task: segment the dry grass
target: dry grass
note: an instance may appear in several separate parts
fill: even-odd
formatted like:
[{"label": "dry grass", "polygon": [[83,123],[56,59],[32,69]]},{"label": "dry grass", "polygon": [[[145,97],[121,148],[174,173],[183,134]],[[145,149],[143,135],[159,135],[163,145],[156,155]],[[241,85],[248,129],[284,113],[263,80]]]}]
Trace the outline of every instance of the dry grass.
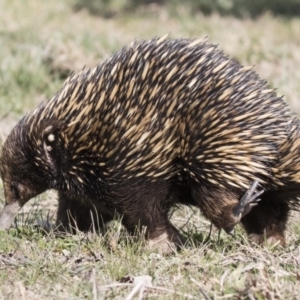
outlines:
[{"label": "dry grass", "polygon": [[[137,298],[142,288],[144,299],[199,299],[200,295],[204,299],[296,299],[300,293],[298,272],[300,259],[298,229],[291,225],[288,234],[289,247],[285,249],[277,247],[259,247],[249,244],[243,232],[239,228],[234,239],[222,233],[220,238],[215,231],[208,243],[201,242],[208,232],[209,225],[196,213],[192,214],[190,210],[184,209],[172,219],[179,225],[182,217],[189,218],[189,225],[182,229],[190,234],[193,245],[188,246],[179,253],[166,257],[143,250],[141,243],[134,238],[129,238],[117,221],[111,224],[103,235],[90,234],[86,235],[80,234],[63,238],[54,237],[52,233],[44,234],[35,227],[27,226],[11,229],[10,233],[0,233],[0,281],[4,284],[0,285],[0,293],[4,299],[72,299],[133,299],[128,298],[135,289]],[[196,227],[198,236],[193,236],[193,231]]]},{"label": "dry grass", "polygon": [[[47,193],[37,199],[39,207],[32,209],[34,200],[27,204],[18,218],[17,227],[8,232],[0,232],[0,299],[200,299],[300,299],[299,274],[300,255],[298,246],[300,242],[300,228],[297,222],[299,215],[292,217],[287,233],[288,245],[287,249],[269,246],[259,247],[249,244],[242,229],[238,227],[235,238],[213,231],[210,241],[203,243],[209,232],[210,224],[202,218],[199,212],[184,208],[174,214],[173,221],[190,239],[191,245],[169,257],[164,257],[143,250],[141,243],[127,236],[118,222],[114,222],[103,235],[79,235],[59,238],[43,233],[35,224],[49,213],[51,217],[56,208],[55,194]],[[6,0],[0,2],[0,58],[0,144],[19,117],[29,109],[33,108],[41,101],[53,95],[70,71],[94,65],[133,40],[163,35],[171,31],[171,37],[202,37],[208,35],[211,42],[220,44],[220,48],[246,65],[255,64],[256,70],[284,95],[294,110],[300,114],[300,58],[298,54],[300,41],[300,19],[285,20],[266,15],[256,20],[240,20],[229,17],[223,19],[217,15],[206,17],[200,14],[191,17],[183,6],[171,12],[156,5],[131,15],[119,13],[115,19],[105,19],[91,15],[85,10],[74,12],[75,1],[44,1],[30,0],[26,1]],[[3,193],[0,189],[0,199],[4,200]]]}]

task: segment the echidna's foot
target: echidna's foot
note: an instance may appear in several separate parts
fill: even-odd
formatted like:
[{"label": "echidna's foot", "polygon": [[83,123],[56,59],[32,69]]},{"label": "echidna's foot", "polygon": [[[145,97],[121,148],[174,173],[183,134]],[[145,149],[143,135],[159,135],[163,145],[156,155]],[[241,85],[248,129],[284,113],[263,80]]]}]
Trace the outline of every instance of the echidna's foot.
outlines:
[{"label": "echidna's foot", "polygon": [[250,213],[245,216],[241,221],[249,237],[249,239],[258,244],[271,244],[275,245],[278,244],[284,247],[286,245],[284,232],[285,232],[290,209],[289,205],[284,196],[286,195],[275,192],[270,192],[266,191],[262,196],[262,200],[257,206],[252,209]]},{"label": "echidna's foot", "polygon": [[159,234],[152,238],[150,237],[155,235],[151,234],[149,239],[147,240],[146,244],[146,248],[153,250],[163,255],[168,255],[172,254],[182,247],[186,242],[186,240],[179,232],[174,226],[170,225],[167,229]]},{"label": "echidna's foot", "polygon": [[241,219],[249,213],[252,209],[252,208],[256,206],[261,199],[259,197],[263,194],[264,190],[258,191],[256,191],[259,182],[256,179],[252,184],[251,186],[245,193],[239,202],[234,208],[232,212],[233,217],[234,221],[234,225],[224,228],[225,231],[229,234],[233,234],[233,230],[235,225],[240,222]]},{"label": "echidna's foot", "polygon": [[256,206],[261,199],[257,197],[262,195],[264,191],[263,190],[259,191],[258,191],[254,194],[257,188],[259,182],[256,179],[252,184],[251,186],[246,192],[241,199],[239,203],[235,208],[233,212],[234,215],[238,217],[241,216],[241,218],[248,214],[254,206]]},{"label": "echidna's foot", "polygon": [[283,247],[287,246],[286,245],[285,238],[283,233],[277,233],[270,236],[265,235],[267,234],[250,234],[249,236],[249,240],[259,245],[267,244],[272,245],[279,245]]}]

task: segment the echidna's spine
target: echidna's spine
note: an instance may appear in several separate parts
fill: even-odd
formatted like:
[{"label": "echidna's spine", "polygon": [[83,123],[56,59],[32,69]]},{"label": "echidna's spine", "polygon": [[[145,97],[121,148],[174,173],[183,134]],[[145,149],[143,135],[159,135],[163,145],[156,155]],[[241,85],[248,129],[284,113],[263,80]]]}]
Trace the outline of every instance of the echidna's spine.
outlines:
[{"label": "echidna's spine", "polygon": [[[246,68],[225,55],[214,46],[198,40],[172,40],[154,39],[149,41],[137,42],[117,53],[94,69],[71,76],[53,99],[45,103],[27,116],[25,120],[35,141],[39,143],[39,132],[34,131],[48,123],[59,127],[71,166],[66,172],[71,177],[75,174],[76,180],[83,181],[89,176],[84,170],[95,172],[101,169],[103,177],[118,179],[148,177],[154,180],[158,178],[168,179],[180,172],[186,173],[196,182],[205,182],[219,186],[228,186],[247,189],[252,181],[257,178],[264,184],[275,174],[272,165],[278,154],[277,145],[286,138],[286,130],[291,114],[285,102],[279,97],[250,68]],[[273,184],[283,184],[275,176]],[[93,168],[89,165],[93,156]],[[173,164],[178,160],[183,164]]]}]

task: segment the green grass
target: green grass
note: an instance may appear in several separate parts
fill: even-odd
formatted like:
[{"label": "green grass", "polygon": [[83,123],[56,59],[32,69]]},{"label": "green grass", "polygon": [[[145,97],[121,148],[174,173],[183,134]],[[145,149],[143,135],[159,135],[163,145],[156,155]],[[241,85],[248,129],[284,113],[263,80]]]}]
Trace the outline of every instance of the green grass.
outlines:
[{"label": "green grass", "polygon": [[[204,242],[209,233],[210,224],[201,215],[199,211],[183,208],[174,214],[173,221],[190,239],[190,246],[167,258],[143,249],[142,243],[128,236],[118,221],[113,222],[102,235],[78,235],[59,238],[52,233],[45,233],[37,225],[48,216],[53,224],[56,208],[56,194],[49,192],[26,204],[16,221],[15,227],[8,232],[0,232],[0,299],[127,299],[141,299],[139,281],[145,282],[144,299],[242,299],[299,299],[300,227],[297,221],[299,214],[295,214],[290,220],[287,232],[288,248],[270,247],[258,247],[249,243],[242,229],[238,227],[234,239],[222,232],[218,239],[218,232],[214,229],[209,242]],[[15,123],[23,114],[54,94],[71,71],[93,66],[135,39],[145,39],[170,33],[171,37],[209,37],[210,42],[220,44],[220,48],[246,65],[254,65],[257,72],[282,94],[295,112],[300,113],[300,60],[299,56],[300,32],[300,19],[281,19],[267,14],[255,20],[229,17],[223,18],[216,14],[206,16],[196,13],[191,16],[187,7],[179,6],[170,10],[154,5],[140,8],[134,13],[118,12],[115,18],[104,18],[91,14],[86,10],[75,10],[76,1],[5,0],[0,2],[0,138],[0,145]],[[0,201],[4,201],[3,191],[0,183]],[[134,297],[130,295],[134,288],[138,290]],[[152,278],[152,287],[148,279],[146,275]]]},{"label": "green grass", "polygon": [[[285,249],[274,247],[260,247],[249,244],[242,230],[239,227],[234,238],[222,233],[219,238],[215,230],[208,242],[188,246],[180,252],[168,257],[163,257],[155,253],[144,250],[141,244],[136,238],[128,236],[120,226],[120,222],[114,221],[102,236],[91,233],[87,235],[79,234],[62,238],[55,237],[52,232],[46,234],[33,224],[14,228],[7,232],[0,232],[0,283],[0,293],[4,299],[18,299],[23,296],[31,299],[125,299],[134,288],[133,279],[150,275],[153,285],[145,289],[144,299],[199,299],[202,290],[210,299],[252,299],[270,299],[293,299],[300,291],[298,286],[299,242],[295,233],[300,227],[288,229],[290,246]],[[183,217],[190,218],[189,226],[195,226],[206,235],[208,231],[209,224],[199,218],[199,214],[183,208],[180,213],[175,214],[173,219],[178,225]],[[189,232],[189,227],[183,229]]]}]

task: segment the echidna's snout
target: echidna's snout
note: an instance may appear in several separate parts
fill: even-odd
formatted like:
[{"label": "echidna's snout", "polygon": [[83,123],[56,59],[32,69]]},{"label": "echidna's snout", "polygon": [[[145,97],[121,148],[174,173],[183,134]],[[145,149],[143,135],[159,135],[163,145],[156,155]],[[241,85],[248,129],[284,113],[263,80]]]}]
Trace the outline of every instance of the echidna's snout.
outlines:
[{"label": "echidna's snout", "polygon": [[15,217],[18,213],[21,207],[19,202],[13,202],[9,204],[7,204],[5,205],[1,213],[0,214],[0,230],[2,230],[9,229]]},{"label": "echidna's snout", "polygon": [[21,202],[25,203],[30,199],[27,199],[27,201],[24,201],[24,191],[27,189],[24,189],[22,185],[14,181],[4,181],[4,191],[6,202],[5,206],[0,214],[0,228],[1,230],[8,229],[22,206]]},{"label": "echidna's snout", "polygon": [[34,161],[31,156],[26,155],[29,143],[24,141],[25,139],[22,131],[20,125],[17,125],[7,139],[1,151],[0,164],[0,174],[3,184],[5,199],[5,205],[0,215],[0,230],[7,229],[9,228],[15,217],[24,204],[34,197],[46,190],[46,180],[42,174],[34,175],[32,171]]},{"label": "echidna's snout", "polygon": [[14,181],[5,181],[4,184],[4,191],[6,202],[4,207],[0,215],[0,230],[9,229],[15,217],[24,204],[29,201],[33,197],[37,195],[36,190],[31,188],[30,185]]}]

